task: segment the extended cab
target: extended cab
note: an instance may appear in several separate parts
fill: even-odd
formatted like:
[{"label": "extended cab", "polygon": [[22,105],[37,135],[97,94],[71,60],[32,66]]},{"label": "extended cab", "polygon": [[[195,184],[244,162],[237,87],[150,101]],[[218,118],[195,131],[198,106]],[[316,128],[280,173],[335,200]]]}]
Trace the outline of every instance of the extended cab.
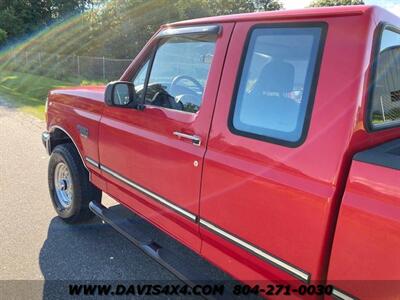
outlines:
[{"label": "extended cab", "polygon": [[[362,298],[399,299],[400,289],[400,19],[387,11],[373,6],[342,7],[256,13],[196,19],[162,26],[135,59],[119,80],[104,87],[83,87],[59,89],[50,91],[46,107],[47,129],[42,138],[51,157],[49,164],[49,185],[51,198],[59,216],[70,223],[87,219],[95,213],[111,224],[144,250],[142,243],[113,221],[113,214],[100,203],[102,191],[164,231],[209,261],[243,282],[298,284],[327,284],[333,286],[332,296],[342,299]],[[170,259],[151,243],[144,251],[168,267]]]}]

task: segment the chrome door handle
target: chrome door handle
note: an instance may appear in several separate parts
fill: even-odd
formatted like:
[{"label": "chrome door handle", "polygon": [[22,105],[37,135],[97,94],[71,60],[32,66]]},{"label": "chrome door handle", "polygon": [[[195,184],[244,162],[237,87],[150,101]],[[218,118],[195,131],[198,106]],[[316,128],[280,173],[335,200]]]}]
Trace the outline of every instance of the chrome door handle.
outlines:
[{"label": "chrome door handle", "polygon": [[183,133],[176,131],[172,133],[174,134],[174,135],[180,138],[188,139],[191,140],[193,145],[200,146],[201,144],[201,139],[200,137],[195,135],[191,135]]}]

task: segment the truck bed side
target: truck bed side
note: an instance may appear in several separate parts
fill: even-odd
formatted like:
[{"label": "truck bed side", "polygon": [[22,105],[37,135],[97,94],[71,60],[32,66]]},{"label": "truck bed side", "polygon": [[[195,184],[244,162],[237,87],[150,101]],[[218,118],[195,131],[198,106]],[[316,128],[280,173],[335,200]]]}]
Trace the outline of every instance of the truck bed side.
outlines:
[{"label": "truck bed side", "polygon": [[397,299],[400,294],[400,285],[393,282],[400,280],[400,258],[398,254],[400,246],[400,138],[374,148],[358,153],[354,156],[339,215],[329,268],[328,283],[332,284],[339,289],[361,298],[392,299]]}]

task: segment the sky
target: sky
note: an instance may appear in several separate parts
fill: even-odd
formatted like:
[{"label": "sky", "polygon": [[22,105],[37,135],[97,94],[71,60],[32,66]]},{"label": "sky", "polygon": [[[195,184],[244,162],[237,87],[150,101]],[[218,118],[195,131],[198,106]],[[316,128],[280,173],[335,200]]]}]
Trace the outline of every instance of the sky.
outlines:
[{"label": "sky", "polygon": [[[400,0],[364,0],[364,3],[370,5],[378,5],[400,16]],[[303,8],[309,5],[311,1],[312,0],[281,0],[281,1],[286,9],[292,9]]]}]

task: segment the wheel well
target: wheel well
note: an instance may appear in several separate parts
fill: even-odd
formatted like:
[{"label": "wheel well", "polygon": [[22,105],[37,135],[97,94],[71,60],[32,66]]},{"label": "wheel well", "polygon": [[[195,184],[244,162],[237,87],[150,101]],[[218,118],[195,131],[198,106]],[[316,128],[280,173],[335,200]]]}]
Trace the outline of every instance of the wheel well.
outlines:
[{"label": "wheel well", "polygon": [[50,144],[50,154],[55,148],[55,147],[61,144],[71,143],[72,144],[75,146],[71,138],[62,130],[58,128],[57,128],[51,133]]},{"label": "wheel well", "polygon": [[57,127],[52,130],[50,134],[49,153],[51,154],[58,145],[70,143],[75,149],[81,159],[83,166],[87,169],[83,158],[77,146],[74,141],[68,133],[61,128]]}]

